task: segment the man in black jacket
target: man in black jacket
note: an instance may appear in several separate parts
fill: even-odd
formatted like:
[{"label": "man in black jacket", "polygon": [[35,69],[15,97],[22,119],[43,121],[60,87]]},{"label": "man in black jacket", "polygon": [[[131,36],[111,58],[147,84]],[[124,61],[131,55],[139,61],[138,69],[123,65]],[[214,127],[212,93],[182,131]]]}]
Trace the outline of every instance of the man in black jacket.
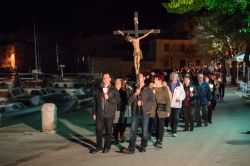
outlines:
[{"label": "man in black jacket", "polygon": [[[101,152],[106,153],[110,151],[111,145],[111,141],[112,131],[113,121],[116,109],[117,109],[117,104],[120,103],[120,98],[118,90],[109,82],[111,82],[111,78],[109,73],[104,73],[102,78],[102,82],[99,88],[98,87],[95,93],[95,102],[93,112],[93,119],[96,120],[96,138],[97,142],[96,149],[95,149],[90,153],[94,153]],[[103,140],[102,142],[103,136],[103,131],[105,128],[105,133],[104,140],[105,138],[104,147],[103,149]]]}]

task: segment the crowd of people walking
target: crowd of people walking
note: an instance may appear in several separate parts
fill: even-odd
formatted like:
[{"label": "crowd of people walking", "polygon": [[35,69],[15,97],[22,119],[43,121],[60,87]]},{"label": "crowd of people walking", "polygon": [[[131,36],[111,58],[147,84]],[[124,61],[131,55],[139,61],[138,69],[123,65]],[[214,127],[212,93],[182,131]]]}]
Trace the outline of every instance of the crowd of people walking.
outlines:
[{"label": "crowd of people walking", "polygon": [[139,149],[140,152],[146,152],[148,141],[155,137],[154,147],[159,149],[163,148],[164,132],[169,131],[173,137],[177,137],[179,126],[180,116],[184,121],[184,126],[183,131],[188,131],[193,132],[196,127],[205,127],[212,123],[213,112],[216,107],[217,100],[223,100],[225,89],[225,73],[221,70],[216,72],[198,71],[193,71],[188,69],[184,69],[180,72],[172,71],[167,78],[161,73],[156,73],[152,72],[148,75],[141,73],[138,74],[138,81],[135,87],[129,86],[127,78],[116,78],[113,86],[110,73],[104,73],[102,77],[102,81],[100,85],[95,91],[95,104],[93,108],[93,118],[96,122],[96,148],[90,152],[95,154],[101,152],[106,153],[110,151],[112,143],[115,144],[123,143],[125,140],[124,134],[127,126],[128,118],[131,118],[131,126],[128,140],[129,146],[122,152],[129,154],[135,153],[136,144],[136,140],[138,133],[138,128],[141,127],[141,143]]}]

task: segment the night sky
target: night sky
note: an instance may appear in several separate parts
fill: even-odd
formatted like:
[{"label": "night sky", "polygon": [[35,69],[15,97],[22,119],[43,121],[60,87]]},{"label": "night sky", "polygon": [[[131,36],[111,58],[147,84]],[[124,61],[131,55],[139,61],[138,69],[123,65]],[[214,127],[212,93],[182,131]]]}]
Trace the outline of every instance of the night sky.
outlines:
[{"label": "night sky", "polygon": [[64,33],[75,33],[82,32],[82,34],[88,36],[98,34],[112,34],[112,31],[118,29],[129,29],[133,28],[133,11],[139,11],[139,28],[147,28],[145,29],[158,28],[168,31],[172,30],[180,20],[181,16],[167,13],[160,3],[163,1],[157,0],[151,1],[151,2],[143,0],[139,1],[133,0],[120,1],[108,0],[89,0],[91,1],[83,0],[79,1],[69,0],[68,1],[64,0],[32,0],[34,1],[27,0],[6,1],[8,0],[0,2],[0,18],[1,22],[0,27],[0,34],[13,33],[23,30],[33,31],[33,22],[36,22],[37,31],[48,33],[53,33],[57,32]]}]

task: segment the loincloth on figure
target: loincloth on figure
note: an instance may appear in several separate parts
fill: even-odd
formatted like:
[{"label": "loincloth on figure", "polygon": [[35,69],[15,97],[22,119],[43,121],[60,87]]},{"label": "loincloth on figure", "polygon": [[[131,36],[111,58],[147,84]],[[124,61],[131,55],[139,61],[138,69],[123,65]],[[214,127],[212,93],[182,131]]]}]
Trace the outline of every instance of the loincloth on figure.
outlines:
[{"label": "loincloth on figure", "polygon": [[139,56],[141,60],[142,58],[143,60],[143,55],[141,50],[136,50],[135,52],[134,50],[133,56],[136,56],[134,57]]}]

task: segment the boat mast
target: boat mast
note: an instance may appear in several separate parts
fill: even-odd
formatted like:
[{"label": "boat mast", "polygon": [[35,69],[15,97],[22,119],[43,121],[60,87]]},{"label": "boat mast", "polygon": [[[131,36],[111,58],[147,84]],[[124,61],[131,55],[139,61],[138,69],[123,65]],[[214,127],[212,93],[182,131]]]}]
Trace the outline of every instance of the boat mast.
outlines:
[{"label": "boat mast", "polygon": [[35,20],[34,23],[34,44],[35,50],[34,48],[35,52],[35,71],[34,72],[35,76],[35,80],[39,79],[38,78],[38,61],[37,48],[36,33]]},{"label": "boat mast", "polygon": [[60,76],[62,80],[63,78],[63,68],[65,68],[65,65],[64,64],[60,64],[59,61],[59,56],[57,42],[56,45],[56,52],[57,62],[57,66],[58,72],[60,69]]},{"label": "boat mast", "polygon": [[59,72],[59,57],[58,50],[57,41],[56,44],[56,57],[57,69]]}]

